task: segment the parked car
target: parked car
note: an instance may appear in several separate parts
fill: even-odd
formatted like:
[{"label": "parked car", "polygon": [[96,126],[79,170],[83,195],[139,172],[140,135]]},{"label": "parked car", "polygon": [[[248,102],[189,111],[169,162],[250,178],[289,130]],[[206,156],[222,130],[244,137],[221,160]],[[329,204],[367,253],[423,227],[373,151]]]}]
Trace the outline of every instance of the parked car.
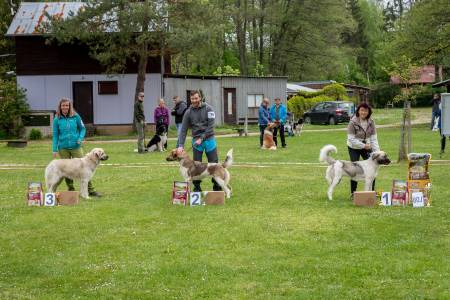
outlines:
[{"label": "parked car", "polygon": [[324,101],[326,102],[321,102],[312,107],[311,109],[304,113],[303,117],[305,124],[320,124],[324,123],[328,124],[333,125],[340,123],[349,122],[350,118],[354,111],[354,105],[352,102],[342,101]]}]

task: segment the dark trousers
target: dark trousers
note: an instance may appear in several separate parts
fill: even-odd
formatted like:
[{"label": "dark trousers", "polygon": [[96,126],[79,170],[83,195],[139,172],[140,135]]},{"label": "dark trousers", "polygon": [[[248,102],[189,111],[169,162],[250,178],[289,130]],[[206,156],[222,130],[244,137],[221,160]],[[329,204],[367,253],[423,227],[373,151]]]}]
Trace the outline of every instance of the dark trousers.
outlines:
[{"label": "dark trousers", "polygon": [[443,136],[442,133],[442,129],[439,129],[439,131],[441,135],[441,152],[442,154],[445,150],[446,144],[446,136]]},{"label": "dark trousers", "polygon": [[275,144],[278,146],[277,142],[277,138],[278,130],[280,131],[280,135],[281,141],[283,147],[286,146],[285,140],[284,125],[280,124],[279,127],[275,127],[273,132],[273,136]]},{"label": "dark trousers", "polygon": [[433,129],[436,119],[439,115],[439,111],[432,111],[431,126],[430,125],[431,129]]},{"label": "dark trousers", "polygon": [[263,143],[264,131],[267,126],[268,125],[259,125],[260,135],[260,147],[262,147]]},{"label": "dark trousers", "polygon": [[[207,159],[208,163],[218,163],[218,159],[217,148],[215,148],[215,149],[209,152],[205,152]],[[202,162],[203,151],[196,150],[193,146],[193,160],[195,161]],[[195,193],[201,191],[201,186],[200,188],[201,180],[193,180],[194,189]],[[214,179],[215,178],[212,178],[213,188],[214,191],[219,191],[223,190],[221,188]]]},{"label": "dark trousers", "polygon": [[[370,151],[368,151],[364,149],[355,149],[348,147],[348,148],[350,159],[352,162],[359,161],[359,158],[362,157],[364,161],[370,157]],[[355,181],[351,180],[351,185],[350,185],[352,195],[357,189],[357,181]],[[372,191],[375,190],[375,181],[374,179],[372,186]]]}]

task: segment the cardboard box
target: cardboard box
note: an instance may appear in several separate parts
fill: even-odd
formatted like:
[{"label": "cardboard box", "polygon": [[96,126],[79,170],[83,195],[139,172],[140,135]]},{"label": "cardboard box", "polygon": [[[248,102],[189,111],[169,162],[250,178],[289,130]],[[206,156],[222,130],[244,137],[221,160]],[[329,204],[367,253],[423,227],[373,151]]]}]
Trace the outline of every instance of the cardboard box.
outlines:
[{"label": "cardboard box", "polygon": [[377,200],[376,193],[375,191],[362,191],[360,192],[354,192],[353,195],[353,201],[354,205],[359,206],[373,206],[377,204]]},{"label": "cardboard box", "polygon": [[208,191],[210,192],[205,192],[204,201],[205,204],[208,205],[223,205],[225,202],[225,193],[222,191]]},{"label": "cardboard box", "polygon": [[58,205],[68,205],[66,206],[77,205],[79,202],[79,192],[77,191],[64,191],[60,192],[57,192],[56,194]]},{"label": "cardboard box", "polygon": [[189,184],[188,182],[174,181],[173,185],[172,196],[172,204],[179,205],[187,205],[188,201],[189,193]]}]

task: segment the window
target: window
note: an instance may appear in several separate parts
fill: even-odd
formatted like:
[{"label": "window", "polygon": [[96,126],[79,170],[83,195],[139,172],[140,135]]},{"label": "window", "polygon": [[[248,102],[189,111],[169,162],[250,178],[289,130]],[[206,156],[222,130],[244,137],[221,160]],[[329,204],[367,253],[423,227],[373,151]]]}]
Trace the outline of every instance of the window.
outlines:
[{"label": "window", "polygon": [[248,94],[247,97],[248,103],[248,107],[251,108],[258,107],[261,105],[264,95],[260,94]]},{"label": "window", "polygon": [[98,84],[98,94],[101,95],[117,95],[118,93],[118,82],[116,81],[99,81]]}]

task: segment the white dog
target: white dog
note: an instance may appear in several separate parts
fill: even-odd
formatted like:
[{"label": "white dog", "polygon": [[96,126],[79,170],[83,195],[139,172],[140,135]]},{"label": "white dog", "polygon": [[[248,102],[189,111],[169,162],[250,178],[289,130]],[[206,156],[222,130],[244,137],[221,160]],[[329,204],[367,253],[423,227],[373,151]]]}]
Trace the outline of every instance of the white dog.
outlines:
[{"label": "white dog", "polygon": [[69,178],[73,180],[78,179],[80,180],[80,193],[83,198],[89,199],[88,188],[88,183],[93,176],[97,167],[102,160],[107,160],[108,157],[102,148],[94,148],[82,158],[62,159],[56,159],[51,161],[46,168],[45,175],[46,184],[48,192],[52,193],[55,192],[58,186],[64,178]]},{"label": "white dog", "polygon": [[325,145],[320,151],[319,161],[326,162],[329,166],[327,169],[325,177],[328,183],[328,199],[332,201],[333,190],[340,181],[343,176],[348,176],[355,181],[365,181],[365,191],[370,191],[373,183],[377,175],[378,171],[380,165],[387,165],[391,162],[384,151],[373,152],[368,160],[353,162],[333,159],[329,154],[332,152],[337,152],[336,146],[330,145]]}]

